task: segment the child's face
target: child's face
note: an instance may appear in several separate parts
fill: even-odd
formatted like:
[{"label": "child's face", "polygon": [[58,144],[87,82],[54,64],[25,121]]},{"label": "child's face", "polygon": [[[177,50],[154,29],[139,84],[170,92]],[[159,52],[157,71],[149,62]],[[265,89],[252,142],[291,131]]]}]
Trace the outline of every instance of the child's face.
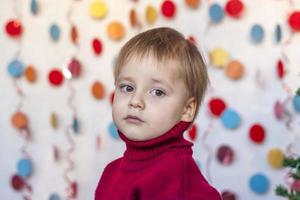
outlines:
[{"label": "child's face", "polygon": [[[131,59],[127,64],[122,67],[118,77],[116,77],[115,92],[112,110],[113,108],[113,119],[118,129],[128,138],[135,141],[140,141],[152,139],[161,135],[170,129],[181,120],[183,115],[188,93],[183,80],[177,75],[179,66],[177,62],[171,60],[167,62],[161,63],[156,62],[150,55],[139,60],[135,59]],[[136,120],[127,118],[129,115],[137,117],[141,120]]]}]

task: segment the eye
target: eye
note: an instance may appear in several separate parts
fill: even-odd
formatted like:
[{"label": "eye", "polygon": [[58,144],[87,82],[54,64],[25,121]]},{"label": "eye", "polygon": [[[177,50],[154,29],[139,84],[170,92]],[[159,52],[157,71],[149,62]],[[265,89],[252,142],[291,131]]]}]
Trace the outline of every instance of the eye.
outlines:
[{"label": "eye", "polygon": [[129,85],[120,85],[120,87],[121,91],[125,92],[129,92],[133,91],[133,87]]},{"label": "eye", "polygon": [[154,90],[154,95],[157,96],[159,96],[160,97],[165,95],[165,91],[164,93],[163,91],[159,89],[155,89],[151,91],[152,95]]}]

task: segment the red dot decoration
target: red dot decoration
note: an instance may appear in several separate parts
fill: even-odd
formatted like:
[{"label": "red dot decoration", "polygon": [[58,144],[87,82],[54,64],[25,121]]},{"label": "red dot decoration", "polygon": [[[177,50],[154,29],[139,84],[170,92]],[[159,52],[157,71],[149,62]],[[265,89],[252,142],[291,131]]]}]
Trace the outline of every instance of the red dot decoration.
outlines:
[{"label": "red dot decoration", "polygon": [[49,81],[52,85],[57,86],[61,85],[64,79],[63,80],[63,75],[61,71],[57,69],[52,69],[54,70],[51,70],[48,77],[49,79]]},{"label": "red dot decoration", "polygon": [[228,15],[235,18],[239,18],[241,15],[243,11],[244,7],[243,3],[239,0],[229,0],[226,5],[225,8],[226,11]]},{"label": "red dot decoration", "polygon": [[193,141],[196,139],[197,135],[197,128],[195,124],[194,123],[188,132],[189,138]]},{"label": "red dot decoration", "polygon": [[295,11],[292,13],[291,14],[288,19],[288,22],[290,26],[293,31],[300,31],[300,11]]},{"label": "red dot decoration", "polygon": [[250,134],[250,138],[253,142],[258,143],[262,143],[264,141],[265,137],[265,131],[262,125],[258,124],[254,124],[250,129],[249,136]]},{"label": "red dot decoration", "polygon": [[102,51],[102,44],[100,40],[96,38],[94,40],[93,38],[92,44],[94,52],[96,55],[100,55]]},{"label": "red dot decoration", "polygon": [[215,116],[219,117],[226,108],[226,104],[225,103],[222,99],[218,98],[212,98],[209,103],[209,107],[212,114]]},{"label": "red dot decoration", "polygon": [[164,16],[168,18],[173,18],[175,14],[176,10],[176,6],[173,1],[167,0],[163,2],[161,6],[161,11]]},{"label": "red dot decoration", "polygon": [[23,29],[21,22],[15,19],[11,19],[13,20],[8,21],[6,25],[6,31],[9,36],[13,37],[17,37],[21,36]]}]

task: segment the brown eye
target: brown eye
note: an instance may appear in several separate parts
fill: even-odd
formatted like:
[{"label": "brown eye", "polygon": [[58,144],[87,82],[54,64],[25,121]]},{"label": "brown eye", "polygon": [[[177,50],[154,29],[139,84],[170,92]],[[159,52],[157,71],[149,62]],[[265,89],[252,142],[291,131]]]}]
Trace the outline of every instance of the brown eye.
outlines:
[{"label": "brown eye", "polygon": [[132,87],[128,85],[121,85],[120,87],[121,91],[128,92],[129,92],[133,91],[133,87]]},{"label": "brown eye", "polygon": [[160,97],[165,95],[165,94],[162,90],[156,89],[152,90],[154,91],[154,95]]}]

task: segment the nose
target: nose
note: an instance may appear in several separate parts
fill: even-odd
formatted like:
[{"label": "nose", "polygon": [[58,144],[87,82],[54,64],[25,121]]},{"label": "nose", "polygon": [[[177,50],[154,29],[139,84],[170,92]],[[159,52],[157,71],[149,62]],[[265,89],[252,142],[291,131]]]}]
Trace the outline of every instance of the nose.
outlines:
[{"label": "nose", "polygon": [[136,92],[136,93],[133,94],[132,97],[129,102],[129,107],[135,108],[144,109],[145,105],[142,95],[142,94]]}]

